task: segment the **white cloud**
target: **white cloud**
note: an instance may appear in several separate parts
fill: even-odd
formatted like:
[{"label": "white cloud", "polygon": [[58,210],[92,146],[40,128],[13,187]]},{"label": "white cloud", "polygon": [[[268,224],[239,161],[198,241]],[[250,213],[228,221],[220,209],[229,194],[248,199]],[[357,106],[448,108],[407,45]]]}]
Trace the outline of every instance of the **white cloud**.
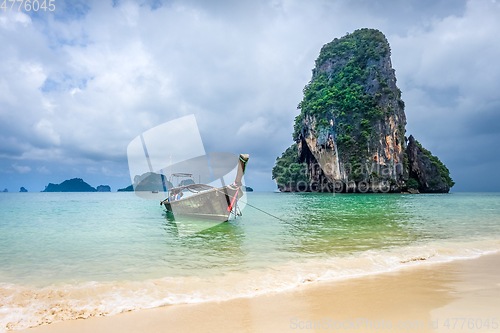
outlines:
[{"label": "white cloud", "polygon": [[36,171],[37,169],[37,173],[38,172],[41,174],[50,174],[50,171],[44,166],[40,166],[42,167],[37,167]]},{"label": "white cloud", "polygon": [[54,130],[53,125],[51,122],[45,119],[40,119],[33,128],[38,135],[39,140],[48,144],[57,146],[61,144],[61,139],[59,134]]},{"label": "white cloud", "polygon": [[31,18],[26,14],[22,12],[12,11],[8,11],[10,12],[4,11],[4,15],[0,16],[0,27],[4,29],[12,31],[13,30],[15,30],[17,25],[20,25],[24,27],[32,23]]},{"label": "white cloud", "polygon": [[90,166],[92,167],[87,167],[86,170],[87,173],[91,174],[95,174],[99,173],[99,171],[96,167]]},{"label": "white cloud", "polygon": [[273,131],[272,127],[267,123],[267,119],[261,116],[253,120],[248,121],[243,124],[237,131],[237,135],[246,139],[264,138],[270,135]]},{"label": "white cloud", "polygon": [[27,173],[31,171],[31,168],[28,166],[22,166],[15,164],[13,164],[12,167],[18,172],[22,174]]}]

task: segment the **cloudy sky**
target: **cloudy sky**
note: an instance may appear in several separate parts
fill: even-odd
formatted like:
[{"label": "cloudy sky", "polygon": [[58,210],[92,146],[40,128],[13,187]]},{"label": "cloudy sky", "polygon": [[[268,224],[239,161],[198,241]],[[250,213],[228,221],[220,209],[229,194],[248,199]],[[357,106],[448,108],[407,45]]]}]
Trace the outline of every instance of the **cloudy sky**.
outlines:
[{"label": "cloudy sky", "polygon": [[190,114],[195,114],[206,150],[251,154],[246,183],[258,190],[275,190],[271,169],[277,156],[292,143],[293,123],[304,85],[310,80],[311,70],[323,44],[363,27],[380,29],[391,44],[393,66],[406,104],[407,130],[446,164],[457,184],[453,191],[496,191],[500,182],[500,94],[500,0],[417,0],[413,1],[341,0],[201,1],[65,1],[55,0],[55,11],[17,11],[18,4],[0,12],[0,187],[16,193],[22,185],[30,191],[41,191],[49,182],[57,183],[78,176],[92,185],[109,184],[113,191],[130,184],[127,161],[127,145],[139,134],[162,123]]}]

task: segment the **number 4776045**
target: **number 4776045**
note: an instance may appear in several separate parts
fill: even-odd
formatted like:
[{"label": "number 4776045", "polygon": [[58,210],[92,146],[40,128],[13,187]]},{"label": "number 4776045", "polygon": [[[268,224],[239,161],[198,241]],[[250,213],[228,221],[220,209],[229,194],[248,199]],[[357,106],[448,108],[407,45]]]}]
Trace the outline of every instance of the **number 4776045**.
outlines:
[{"label": "number 4776045", "polygon": [[42,10],[47,11],[45,10],[54,11],[55,9],[55,0],[15,0],[3,0],[2,4],[0,8],[6,11],[9,7],[8,5],[10,4],[10,11],[15,10],[20,11],[22,10],[27,11],[31,11],[31,10],[35,11]]}]

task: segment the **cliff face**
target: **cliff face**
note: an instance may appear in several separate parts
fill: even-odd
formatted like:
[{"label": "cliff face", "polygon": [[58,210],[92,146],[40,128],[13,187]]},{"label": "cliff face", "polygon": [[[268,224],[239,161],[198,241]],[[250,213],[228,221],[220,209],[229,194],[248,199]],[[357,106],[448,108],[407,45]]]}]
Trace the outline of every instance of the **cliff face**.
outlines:
[{"label": "cliff face", "polygon": [[[407,154],[409,163],[409,178],[417,181],[414,185],[415,189],[417,189],[421,192],[436,193],[449,193],[450,188],[455,184],[449,176],[449,170],[434,156],[429,151],[424,148],[415,140],[413,136],[410,136],[408,140]],[[410,181],[407,186],[411,186]]]},{"label": "cliff face", "polygon": [[[395,72],[391,64],[389,43],[380,31],[372,29],[361,29],[324,45],[316,62],[311,81],[304,89],[304,97],[298,106],[300,113],[296,118],[293,138],[297,146],[297,155],[294,164],[305,165],[305,180],[297,176],[297,172],[283,171],[291,157],[289,149],[279,158],[273,171],[273,177],[282,191],[308,191],[331,192],[399,192],[406,189],[410,174],[409,163],[405,144],[406,118],[401,93],[396,84]],[[416,175],[418,170],[427,170],[428,165],[421,161],[422,154],[418,155],[413,161],[420,161],[422,169],[412,169]],[[428,187],[421,186],[423,191],[431,188],[446,191],[442,184]],[[417,177],[419,184],[427,178]],[[300,178],[301,185],[296,182]],[[424,175],[427,171],[418,173]]]},{"label": "cliff face", "polygon": [[406,120],[403,103],[400,99],[401,91],[397,88],[395,73],[391,65],[389,44],[382,33],[376,30],[363,29],[324,45],[314,67],[311,83],[304,89],[304,99],[299,106],[302,113],[297,117],[295,138],[298,143],[300,157],[307,162],[311,184],[316,184],[329,189],[334,186],[339,190],[358,189],[360,182],[364,190],[369,187],[368,191],[378,191],[377,187],[383,184],[383,190],[397,191],[402,187],[405,177],[403,165],[404,157],[404,139]]}]

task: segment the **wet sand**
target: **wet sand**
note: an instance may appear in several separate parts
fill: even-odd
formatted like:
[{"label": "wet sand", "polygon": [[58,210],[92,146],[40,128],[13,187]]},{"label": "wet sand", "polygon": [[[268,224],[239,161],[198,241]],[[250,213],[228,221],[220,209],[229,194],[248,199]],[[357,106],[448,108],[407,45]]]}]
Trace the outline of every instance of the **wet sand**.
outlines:
[{"label": "wet sand", "polygon": [[476,259],[458,260],[448,263],[425,263],[392,272],[349,279],[310,283],[287,291],[225,301],[170,306],[120,314],[114,316],[67,321],[23,330],[28,333],[133,332],[294,332],[298,331],[317,332],[339,330],[365,332],[387,330],[430,332],[500,332],[500,253],[482,256]]}]

